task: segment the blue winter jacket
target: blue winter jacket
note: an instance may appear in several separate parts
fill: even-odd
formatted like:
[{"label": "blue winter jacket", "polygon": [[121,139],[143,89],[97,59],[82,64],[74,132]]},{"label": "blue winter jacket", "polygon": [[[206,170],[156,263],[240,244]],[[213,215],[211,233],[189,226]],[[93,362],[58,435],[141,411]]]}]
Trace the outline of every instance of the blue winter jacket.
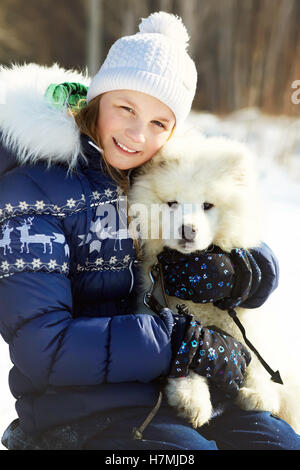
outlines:
[{"label": "blue winter jacket", "polygon": [[[86,135],[77,136],[84,159],[78,157],[70,172],[70,163],[61,158],[54,164],[52,160],[55,145],[60,148],[64,139],[71,138],[59,120],[60,129],[52,130],[44,137],[49,143],[48,148],[36,150],[39,134],[43,132],[43,122],[37,119],[35,128],[28,127],[28,121],[24,122],[25,131],[36,133],[28,143],[22,144],[22,135],[17,135],[10,125],[2,127],[4,145],[0,149],[0,333],[8,344],[13,365],[9,377],[10,390],[16,399],[16,408],[22,429],[29,433],[39,432],[53,426],[69,422],[102,410],[132,406],[153,406],[157,397],[157,378],[168,373],[172,354],[169,328],[160,317],[134,313],[135,261],[135,248],[123,225],[120,191],[110,177],[101,170],[99,152]],[[277,285],[277,263],[270,249],[264,244],[252,253],[263,273],[263,279],[253,299],[249,299],[249,308],[257,306],[264,302]],[[37,96],[42,100],[42,92],[50,82],[43,70],[37,69],[37,74],[31,82],[38,83],[40,79],[44,84]],[[108,237],[112,226],[118,236],[113,238]],[[45,157],[33,159],[40,151]],[[119,217],[115,218],[117,204],[119,208]],[[25,150],[31,159],[24,160]],[[58,82],[64,81],[62,72]],[[24,70],[28,77],[31,70]]]},{"label": "blue winter jacket", "polygon": [[153,315],[134,315],[134,306],[130,295],[134,288],[135,254],[132,238],[105,238],[104,230],[109,228],[105,207],[116,208],[119,195],[115,183],[101,172],[99,166],[99,152],[89,145],[87,136],[83,136],[83,145],[89,164],[79,164],[75,172],[68,177],[64,166],[53,166],[48,170],[43,162],[34,166],[17,167],[3,175],[0,181],[0,206],[2,237],[0,241],[0,331],[5,341],[9,344],[11,357],[14,366],[10,373],[10,388],[17,400],[16,407],[23,428],[30,432],[86,415],[93,412],[113,407],[152,404],[155,399],[155,386],[150,385],[151,381],[168,372],[171,356],[170,336],[164,321]]}]

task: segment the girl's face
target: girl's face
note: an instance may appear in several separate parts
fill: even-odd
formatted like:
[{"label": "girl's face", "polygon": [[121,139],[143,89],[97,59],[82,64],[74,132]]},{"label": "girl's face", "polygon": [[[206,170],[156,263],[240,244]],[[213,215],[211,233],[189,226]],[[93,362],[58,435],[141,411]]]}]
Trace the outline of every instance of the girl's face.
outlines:
[{"label": "girl's face", "polygon": [[118,90],[105,93],[101,96],[99,104],[99,113],[97,125],[99,137],[105,157],[108,163],[115,168],[122,170],[138,167],[152,158],[157,151],[165,144],[170,135],[175,123],[175,116],[169,107],[157,99],[151,96],[140,92],[128,90]]}]

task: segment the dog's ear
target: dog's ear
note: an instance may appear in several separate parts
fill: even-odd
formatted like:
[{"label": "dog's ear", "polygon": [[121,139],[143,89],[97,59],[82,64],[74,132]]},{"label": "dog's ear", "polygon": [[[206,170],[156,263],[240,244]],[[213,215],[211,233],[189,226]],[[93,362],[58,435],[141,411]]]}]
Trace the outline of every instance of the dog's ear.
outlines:
[{"label": "dog's ear", "polygon": [[167,160],[165,156],[163,155],[161,150],[160,150],[149,160],[142,165],[138,167],[133,170],[133,177],[146,174],[149,171],[153,168],[158,166],[161,167],[165,167],[167,164]]},{"label": "dog's ear", "polygon": [[229,171],[231,176],[235,183],[239,186],[248,186],[249,184],[254,182],[254,176],[253,160],[251,155],[247,152],[239,152],[234,154],[229,157]]},{"label": "dog's ear", "polygon": [[154,167],[158,167],[163,168],[167,167],[170,163],[172,165],[176,164],[179,164],[180,158],[180,154],[179,156],[178,152],[173,151],[173,153],[168,152],[164,149],[163,149],[153,157],[152,162]]},{"label": "dog's ear", "polygon": [[254,182],[255,178],[254,162],[255,160],[254,156],[250,150],[243,144],[239,142],[231,141],[224,141],[223,149],[224,151],[222,158],[223,160],[223,169],[225,173],[231,178],[236,185],[241,186],[248,186],[249,184]]},{"label": "dog's ear", "polygon": [[161,159],[158,163],[159,166],[161,167],[165,167],[167,164],[167,160],[165,159]]},{"label": "dog's ear", "polygon": [[140,166],[133,169],[132,175],[133,179],[141,175],[147,174],[148,171],[153,167],[153,163],[152,161],[153,159],[150,160]]}]

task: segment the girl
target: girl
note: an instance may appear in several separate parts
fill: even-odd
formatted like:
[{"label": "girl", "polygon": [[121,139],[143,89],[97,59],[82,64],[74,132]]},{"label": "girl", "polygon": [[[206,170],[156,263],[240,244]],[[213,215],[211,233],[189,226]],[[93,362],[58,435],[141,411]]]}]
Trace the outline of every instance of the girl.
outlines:
[{"label": "girl", "polygon": [[[126,209],[123,202],[130,183],[128,171],[148,161],[171,136],[175,127],[179,127],[189,113],[196,88],[196,68],[186,51],[188,35],[180,19],[160,11],[141,22],[139,34],[119,39],[112,47],[104,63],[89,85],[87,77],[58,67],[44,68],[33,64],[1,70],[0,80],[5,93],[0,117],[2,137],[0,196],[0,220],[2,232],[0,243],[0,332],[9,346],[13,365],[9,378],[11,391],[15,398],[18,417],[3,434],[2,442],[8,449],[189,449],[300,448],[298,436],[284,423],[266,413],[244,412],[231,405],[222,415],[215,415],[207,429],[194,430],[164,402],[148,426],[139,427],[157,400],[160,376],[168,375],[181,342],[194,334],[186,318],[163,308],[157,316],[134,311],[136,267],[136,250],[127,228]],[[263,302],[277,285],[277,264],[269,248],[264,245],[253,252],[254,262],[264,275],[256,295],[246,301],[250,308]],[[239,344],[241,359],[234,373],[240,384],[250,357],[248,352]],[[224,345],[230,353],[234,339],[229,337]],[[201,335],[206,331],[195,324]]]}]

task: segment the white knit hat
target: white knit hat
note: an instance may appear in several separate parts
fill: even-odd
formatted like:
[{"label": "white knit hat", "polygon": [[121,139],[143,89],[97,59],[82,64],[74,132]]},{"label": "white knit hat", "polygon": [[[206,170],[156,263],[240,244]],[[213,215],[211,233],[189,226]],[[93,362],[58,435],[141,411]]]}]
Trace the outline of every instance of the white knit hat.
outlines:
[{"label": "white knit hat", "polygon": [[134,35],[122,37],[112,45],[104,62],[92,80],[88,89],[87,98],[87,103],[100,94],[108,91],[125,89],[139,91],[150,95],[158,99],[169,107],[173,112],[176,118],[176,127],[185,120],[190,111],[195,93],[197,80],[197,73],[195,65],[187,52],[189,36],[181,18],[165,12],[155,12],[141,22],[139,26],[139,32]]}]

